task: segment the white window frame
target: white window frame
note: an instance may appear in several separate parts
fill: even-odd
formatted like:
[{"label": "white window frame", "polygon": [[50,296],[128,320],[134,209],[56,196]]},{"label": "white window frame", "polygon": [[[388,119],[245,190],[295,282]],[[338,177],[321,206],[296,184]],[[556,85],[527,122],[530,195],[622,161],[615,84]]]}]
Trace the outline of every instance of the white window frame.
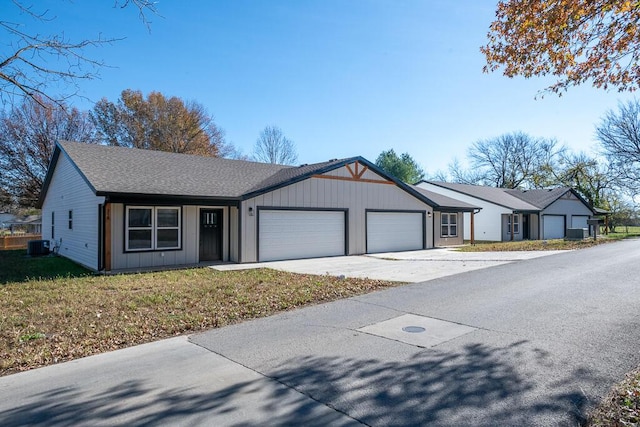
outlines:
[{"label": "white window frame", "polygon": [[[182,235],[182,210],[180,206],[148,206],[126,205],[124,222],[125,224],[125,252],[135,252],[177,250],[181,249]],[[150,247],[142,248],[130,248],[129,235],[129,230],[151,230],[151,243]],[[133,209],[144,209],[151,210],[151,225],[143,227],[129,227],[129,211]],[[163,247],[158,247],[158,230],[178,230],[177,242],[177,246]],[[177,226],[163,227],[158,226],[158,222],[157,218],[159,210],[176,210],[178,215],[177,222]]]},{"label": "white window frame", "polygon": [[[458,217],[457,213],[447,213],[443,212],[441,215],[441,223],[440,225],[441,237],[445,238],[458,237]],[[447,234],[443,233],[443,227],[447,227]],[[452,226],[455,227],[455,233],[452,234],[451,231]],[[447,218],[447,222],[445,224],[444,219]],[[452,223],[451,218],[455,218]]]},{"label": "white window frame", "polygon": [[511,235],[511,219],[513,216],[514,220],[514,234],[519,234],[520,232],[520,215],[518,214],[512,214],[514,215],[508,214],[510,215],[507,215],[508,219],[507,224],[507,233]]}]

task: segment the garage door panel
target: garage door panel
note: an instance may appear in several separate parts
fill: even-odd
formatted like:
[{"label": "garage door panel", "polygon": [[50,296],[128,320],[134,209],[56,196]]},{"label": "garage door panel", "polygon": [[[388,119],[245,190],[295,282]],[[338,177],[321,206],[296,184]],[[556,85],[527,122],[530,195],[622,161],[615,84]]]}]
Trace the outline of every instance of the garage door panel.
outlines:
[{"label": "garage door panel", "polygon": [[591,217],[587,216],[581,215],[573,215],[571,221],[571,228],[589,228],[587,220]]},{"label": "garage door panel", "polygon": [[259,261],[266,261],[307,258],[327,256],[345,255],[345,211],[313,211],[291,210],[261,210],[259,217]]},{"label": "garage door panel", "polygon": [[565,238],[565,227],[564,216],[550,215],[546,215],[542,218],[544,218],[543,231],[544,239],[550,239]]},{"label": "garage door panel", "polygon": [[424,241],[424,228],[423,213],[419,212],[367,212],[367,253],[374,253],[423,249]]}]

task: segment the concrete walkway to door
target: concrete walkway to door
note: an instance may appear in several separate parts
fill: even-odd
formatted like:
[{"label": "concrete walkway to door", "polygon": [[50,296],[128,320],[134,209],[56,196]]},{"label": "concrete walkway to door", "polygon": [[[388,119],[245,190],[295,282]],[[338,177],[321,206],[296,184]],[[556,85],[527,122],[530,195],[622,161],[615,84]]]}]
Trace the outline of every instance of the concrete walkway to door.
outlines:
[{"label": "concrete walkway to door", "polygon": [[512,252],[459,252],[452,248],[438,248],[426,250],[372,254],[356,256],[349,256],[318,258],[245,264],[231,264],[217,265],[210,267],[221,271],[251,269],[256,268],[269,268],[296,273],[352,277],[404,282],[412,283],[424,281],[513,262],[555,254],[567,251],[534,251]]}]

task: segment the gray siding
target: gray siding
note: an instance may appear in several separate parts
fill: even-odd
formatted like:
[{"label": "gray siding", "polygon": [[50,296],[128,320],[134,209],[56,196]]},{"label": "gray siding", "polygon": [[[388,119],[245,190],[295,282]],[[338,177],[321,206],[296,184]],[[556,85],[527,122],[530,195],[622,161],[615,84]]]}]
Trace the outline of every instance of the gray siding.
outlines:
[{"label": "gray siding", "polygon": [[439,246],[447,246],[462,245],[464,242],[464,216],[462,212],[457,214],[457,224],[458,228],[457,232],[458,236],[456,237],[441,237],[441,212],[436,211],[434,217],[433,228],[434,226],[434,245],[438,247]]},{"label": "gray siding", "polygon": [[[512,241],[509,226],[509,220],[510,214],[504,214],[501,216],[502,228],[502,241]],[[514,216],[518,217],[519,228],[517,232],[514,233],[513,241],[519,241],[523,240],[523,231],[522,214],[515,214]]]},{"label": "gray siding", "polygon": [[562,198],[557,200],[541,212],[542,214],[555,215],[565,215],[568,219],[575,215],[582,215],[591,216],[592,212],[587,206],[570,193],[571,198]]},{"label": "gray siding", "polygon": [[239,238],[238,234],[239,230],[238,225],[238,208],[234,207],[229,207],[229,228],[230,248],[229,261],[235,262],[239,262],[238,255],[238,246]]},{"label": "gray siding", "polygon": [[[258,207],[334,208],[348,208],[348,255],[364,254],[366,250],[365,235],[365,209],[410,210],[432,211],[431,207],[423,203],[395,185],[388,184],[317,178],[311,178],[256,197],[243,202],[241,206],[242,240],[241,246],[242,262],[255,262],[257,250],[257,215],[250,216],[247,208],[252,207],[255,214]],[[432,239],[433,221],[427,218],[426,237],[427,247],[432,247]],[[329,173],[334,176],[351,176],[345,167]],[[366,179],[384,180],[378,175],[369,175]]]},{"label": "gray siding", "polygon": [[[124,240],[125,236],[125,205],[120,203],[113,203],[111,212],[112,224],[111,235],[112,271],[134,269],[197,264],[199,260],[199,209],[205,209],[218,208],[223,209],[223,240],[222,245],[224,261],[229,259],[229,228],[232,221],[229,215],[229,208],[212,206],[201,207],[188,205],[182,206],[182,249],[178,250],[139,252],[125,252]],[[154,205],[147,203],[139,205],[152,206]]]},{"label": "gray siding", "polygon": [[530,239],[535,240],[541,239],[540,238],[540,228],[539,215],[530,214],[530,220],[529,218],[530,224],[529,223],[530,229]]},{"label": "gray siding", "polygon": [[[99,236],[98,213],[99,205],[104,202],[104,197],[97,197],[67,157],[61,152],[54,170],[42,209],[42,238],[59,244],[59,254],[96,271],[98,267],[98,242]],[[55,239],[51,235],[51,212],[55,212]],[[69,229],[68,222],[69,209],[73,212],[73,218],[72,229]]]}]

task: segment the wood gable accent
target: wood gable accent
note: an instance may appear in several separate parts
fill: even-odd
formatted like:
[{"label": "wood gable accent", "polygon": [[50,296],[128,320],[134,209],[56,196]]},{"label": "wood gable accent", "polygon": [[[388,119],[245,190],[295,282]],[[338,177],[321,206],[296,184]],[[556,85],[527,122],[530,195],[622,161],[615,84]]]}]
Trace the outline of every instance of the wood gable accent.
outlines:
[{"label": "wood gable accent", "polygon": [[381,184],[395,185],[395,183],[383,178],[379,180],[373,179],[363,178],[363,176],[369,169],[367,165],[362,165],[357,161],[352,164],[346,164],[345,168],[348,172],[350,176],[323,175],[317,174],[312,176],[312,178],[330,179],[335,180],[351,181]]}]

